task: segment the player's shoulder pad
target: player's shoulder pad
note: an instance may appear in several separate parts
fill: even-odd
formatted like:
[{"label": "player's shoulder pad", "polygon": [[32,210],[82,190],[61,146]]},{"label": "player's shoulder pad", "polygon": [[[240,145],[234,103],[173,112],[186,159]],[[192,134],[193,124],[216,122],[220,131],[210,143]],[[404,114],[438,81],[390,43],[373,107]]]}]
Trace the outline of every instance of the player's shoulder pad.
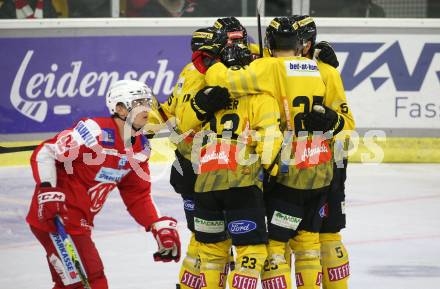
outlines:
[{"label": "player's shoulder pad", "polygon": [[110,120],[111,122],[111,118],[82,118],[76,125],[73,129],[73,136],[75,140],[82,144],[86,145],[87,147],[91,147],[99,143],[97,138],[102,132],[102,127],[107,127],[106,123]]},{"label": "player's shoulder pad", "polygon": [[187,64],[186,64],[184,68],[182,69],[182,73],[184,72],[191,71],[195,70],[198,71],[192,62],[191,62]]},{"label": "player's shoulder pad", "polygon": [[337,69],[330,65],[320,60],[317,61],[318,67],[318,68],[321,72],[324,71],[328,73],[335,74],[339,74],[339,71]]}]

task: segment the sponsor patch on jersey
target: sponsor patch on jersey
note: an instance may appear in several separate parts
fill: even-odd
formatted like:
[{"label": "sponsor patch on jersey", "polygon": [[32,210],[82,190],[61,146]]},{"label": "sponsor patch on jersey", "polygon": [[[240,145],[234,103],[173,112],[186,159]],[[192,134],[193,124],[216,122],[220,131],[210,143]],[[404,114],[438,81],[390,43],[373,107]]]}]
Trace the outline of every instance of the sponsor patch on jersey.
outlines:
[{"label": "sponsor patch on jersey", "polygon": [[329,209],[328,207],[328,203],[326,203],[320,208],[319,213],[320,217],[323,218],[328,217],[328,213]]},{"label": "sponsor patch on jersey", "polygon": [[330,282],[333,282],[341,280],[349,276],[350,274],[350,269],[348,261],[347,263],[337,267],[327,268],[328,276]]},{"label": "sponsor patch on jersey", "polygon": [[220,233],[224,231],[225,227],[224,221],[222,220],[212,220],[214,221],[209,220],[205,220],[200,218],[194,217],[194,227],[196,231],[207,233]]},{"label": "sponsor patch on jersey", "polygon": [[77,132],[83,141],[83,142],[87,147],[91,147],[97,144],[98,143],[96,138],[95,137],[89,129],[84,121],[79,121],[77,125],[75,126],[74,131]]},{"label": "sponsor patch on jersey", "polygon": [[322,282],[322,272],[318,272],[316,280],[315,285],[320,286]]},{"label": "sponsor patch on jersey", "polygon": [[257,228],[257,224],[255,222],[248,220],[237,220],[239,221],[234,221],[229,223],[228,225],[228,229],[231,234],[242,234],[247,233],[256,229]]},{"label": "sponsor patch on jersey", "polygon": [[286,72],[287,76],[297,76],[316,77],[320,77],[320,73],[316,62],[312,60],[303,59],[299,60],[296,59],[292,60],[288,60],[284,62],[285,64]]},{"label": "sponsor patch on jersey", "polygon": [[302,274],[300,273],[295,273],[296,285],[297,287],[304,286],[304,282],[302,276]]},{"label": "sponsor patch on jersey", "polygon": [[293,143],[293,147],[295,150],[295,164],[297,168],[302,169],[313,167],[322,164],[326,163],[330,161],[332,157],[332,153],[326,140],[319,137],[314,137],[313,140],[308,139],[303,141],[298,141]]},{"label": "sponsor patch on jersey", "polygon": [[302,220],[302,218],[300,218],[286,214],[280,212],[275,210],[275,211],[271,220],[271,223],[280,227],[295,230],[297,229],[299,225]]},{"label": "sponsor patch on jersey", "polygon": [[116,183],[98,183],[98,184],[88,190],[88,194],[90,198],[90,210],[92,213],[96,213],[100,211],[102,208],[110,192],[116,187]]},{"label": "sponsor patch on jersey", "polygon": [[254,289],[257,287],[258,279],[259,278],[243,275],[242,275],[235,273],[232,278],[232,288],[243,289]]},{"label": "sponsor patch on jersey", "polygon": [[288,288],[287,285],[287,283],[284,275],[280,275],[274,277],[261,280],[262,286],[263,289],[269,289],[273,288],[284,289]]},{"label": "sponsor patch on jersey", "polygon": [[128,157],[126,155],[122,155],[120,158],[119,162],[118,163],[118,169],[121,169],[125,167],[125,166],[128,162]]},{"label": "sponsor patch on jersey", "polygon": [[193,200],[187,200],[189,199],[185,200],[184,201],[184,209],[187,211],[194,211],[195,209],[195,204]]},{"label": "sponsor patch on jersey", "polygon": [[235,144],[223,143],[216,143],[214,144],[208,145],[201,150],[199,170],[200,173],[206,173],[212,171],[216,171],[221,169],[225,169],[235,171],[237,167],[237,162],[235,158],[237,148]]},{"label": "sponsor patch on jersey", "polygon": [[102,167],[98,172],[95,178],[95,182],[96,181],[103,183],[115,182],[116,183],[120,182],[121,180],[129,171],[128,169],[116,169],[104,167]]},{"label": "sponsor patch on jersey", "polygon": [[180,283],[185,285],[190,288],[197,289],[201,288],[201,278],[197,275],[195,275],[190,272],[186,270],[185,270],[180,281]]},{"label": "sponsor patch on jersey", "polygon": [[101,141],[103,145],[110,146],[114,146],[115,142],[115,133],[114,129],[107,128],[103,128],[100,137],[100,141]]}]

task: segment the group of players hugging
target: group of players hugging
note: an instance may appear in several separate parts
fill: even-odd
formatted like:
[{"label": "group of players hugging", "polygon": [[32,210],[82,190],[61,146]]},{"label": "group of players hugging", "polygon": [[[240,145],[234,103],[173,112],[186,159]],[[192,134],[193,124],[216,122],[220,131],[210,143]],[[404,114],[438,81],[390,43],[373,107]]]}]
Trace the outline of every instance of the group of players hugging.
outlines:
[{"label": "group of players hugging", "polygon": [[[266,30],[264,51],[248,41],[246,30],[235,17],[219,18],[212,27],[201,28],[194,32],[191,39],[192,61],[183,68],[172,94],[165,103],[159,104],[146,84],[133,80],[120,80],[110,85],[105,101],[111,116],[87,118],[39,145],[30,158],[36,186],[27,220],[32,232],[46,250],[48,262],[55,288],[108,288],[101,259],[91,237],[94,216],[100,211],[109,193],[117,187],[131,217],[153,235],[159,246],[153,260],[167,262],[180,260],[180,243],[176,219],[166,216],[160,216],[150,195],[150,175],[148,165],[150,145],[147,137],[157,132],[157,127],[166,124],[172,133],[170,139],[176,146],[174,163],[171,169],[170,183],[181,196],[191,238],[181,266],[177,288],[209,289],[226,288],[255,289],[260,278],[262,289],[292,288],[292,281],[300,288],[348,289],[349,265],[348,254],[341,240],[340,230],[345,227],[344,191],[350,131],[354,129],[354,121],[347,102],[341,78],[336,68],[339,64],[334,51],[328,42],[316,42],[317,30],[314,20],[306,15],[273,18]],[[57,229],[53,224],[60,219],[78,256],[74,267],[60,244]]]}]

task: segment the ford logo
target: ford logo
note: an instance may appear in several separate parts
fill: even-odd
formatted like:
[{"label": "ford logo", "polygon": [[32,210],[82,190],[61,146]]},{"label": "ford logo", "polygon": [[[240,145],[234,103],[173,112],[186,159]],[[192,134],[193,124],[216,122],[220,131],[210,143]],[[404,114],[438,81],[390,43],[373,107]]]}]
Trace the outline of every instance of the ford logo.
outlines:
[{"label": "ford logo", "polygon": [[252,221],[246,220],[237,220],[239,221],[234,221],[229,223],[228,225],[228,229],[231,234],[242,234],[247,233],[251,231],[256,229],[257,227],[256,223]]},{"label": "ford logo", "polygon": [[193,201],[191,200],[184,200],[184,209],[188,211],[194,211],[195,209],[195,205]]}]

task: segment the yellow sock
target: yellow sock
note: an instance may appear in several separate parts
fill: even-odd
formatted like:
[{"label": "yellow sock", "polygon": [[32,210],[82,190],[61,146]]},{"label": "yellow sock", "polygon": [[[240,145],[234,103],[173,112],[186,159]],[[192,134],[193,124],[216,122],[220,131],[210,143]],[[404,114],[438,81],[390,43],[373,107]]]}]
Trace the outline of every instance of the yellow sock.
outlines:
[{"label": "yellow sock", "polygon": [[253,289],[257,288],[258,281],[260,273],[263,267],[265,259],[267,258],[267,250],[265,244],[259,244],[261,245],[256,245],[236,246],[236,250],[237,254],[235,267],[228,277],[228,283],[230,289]]},{"label": "yellow sock", "polygon": [[[269,240],[269,242],[267,246],[268,256],[265,262],[264,267],[262,271],[261,278],[262,288],[265,289],[273,288],[282,289],[291,289],[291,278],[290,255],[290,249],[287,245],[286,249],[286,242],[281,242],[273,240]],[[286,258],[287,251],[288,251],[289,259],[287,262]]]},{"label": "yellow sock", "polygon": [[319,289],[322,281],[322,267],[320,261],[320,252],[319,233],[308,232],[300,230],[294,238],[289,241],[291,247],[295,256],[295,274],[297,287],[301,289]]},{"label": "yellow sock", "polygon": [[192,233],[188,247],[186,255],[182,263],[179,274],[179,283],[181,289],[196,289],[200,288],[201,283],[199,274],[200,270],[200,260],[198,252],[199,246],[200,244],[197,240],[196,242],[194,233]]},{"label": "yellow sock", "polygon": [[216,243],[200,243],[199,248],[199,254],[201,262],[200,267],[200,272],[201,288],[218,289],[224,289],[226,285],[229,255],[229,250],[231,246],[231,241],[229,240]]},{"label": "yellow sock", "polygon": [[324,233],[320,234],[321,252],[321,261],[323,269],[323,289],[348,289],[348,279],[350,274],[348,254],[345,247],[341,241],[341,235],[338,233]]}]

